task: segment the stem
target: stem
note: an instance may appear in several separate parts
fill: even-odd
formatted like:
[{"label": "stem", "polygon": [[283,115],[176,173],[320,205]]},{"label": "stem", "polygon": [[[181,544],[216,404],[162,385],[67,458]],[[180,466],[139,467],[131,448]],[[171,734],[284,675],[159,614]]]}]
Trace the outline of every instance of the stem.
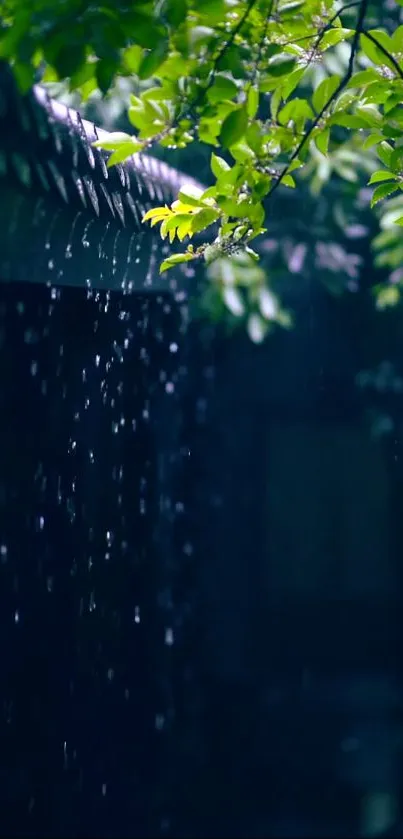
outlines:
[{"label": "stem", "polygon": [[388,59],[392,64],[397,73],[398,73],[399,77],[403,79],[403,71],[396,60],[383,45],[379,42],[377,38],[373,36],[369,31],[362,30],[362,34],[364,34]]},{"label": "stem", "polygon": [[296,160],[310,138],[314,130],[317,126],[332,103],[346,86],[352,75],[353,71],[355,56],[357,51],[360,35],[363,31],[363,27],[369,0],[360,0],[360,7],[355,31],[350,54],[348,68],[343,78],[338,86],[313,121],[310,127],[291,156],[289,161],[280,175],[267,194],[266,199],[270,197],[279,186],[289,170],[291,163]]}]

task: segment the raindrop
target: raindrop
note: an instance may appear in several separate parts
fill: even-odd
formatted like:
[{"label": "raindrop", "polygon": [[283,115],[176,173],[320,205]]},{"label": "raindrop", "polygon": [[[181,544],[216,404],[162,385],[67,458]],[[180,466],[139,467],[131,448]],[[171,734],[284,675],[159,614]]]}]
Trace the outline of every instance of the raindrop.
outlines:
[{"label": "raindrop", "polygon": [[174,342],[170,344],[169,348],[170,352],[175,353],[178,351],[178,345]]},{"label": "raindrop", "polygon": [[61,211],[62,210],[58,209],[52,219],[49,227],[48,230],[47,238],[45,242],[45,247],[48,251],[49,250],[51,246],[51,239],[53,231],[59,215],[60,215]]},{"label": "raindrop", "polygon": [[140,622],[140,610],[139,606],[136,606],[135,609],[134,623],[139,624]]},{"label": "raindrop", "polygon": [[174,636],[172,628],[167,628],[165,631],[165,644],[169,646],[172,646],[174,642]]},{"label": "raindrop", "polygon": [[107,788],[107,787],[106,783],[103,783],[102,786],[102,796],[106,796]]},{"label": "raindrop", "polygon": [[111,681],[113,680],[114,676],[114,672],[113,668],[109,668],[107,674],[108,680]]},{"label": "raindrop", "polygon": [[165,391],[170,394],[174,392],[174,383],[172,382],[167,382],[165,385]]},{"label": "raindrop", "polygon": [[73,221],[71,228],[68,242],[66,246],[65,254],[65,258],[68,259],[72,257],[72,244],[75,228],[77,224],[78,220],[82,214],[80,210],[76,215]]},{"label": "raindrop", "polygon": [[159,732],[163,729],[165,722],[165,718],[163,714],[156,714],[155,721],[155,727]]},{"label": "raindrop", "polygon": [[20,619],[20,614],[18,609],[16,609],[14,615],[14,621],[17,625],[19,623]]},{"label": "raindrop", "polygon": [[47,590],[50,594],[53,590],[53,587],[54,581],[53,577],[49,576],[47,578]]},{"label": "raindrop", "polygon": [[3,543],[0,547],[0,554],[2,564],[7,562],[8,554],[8,549],[6,545],[4,544]]}]

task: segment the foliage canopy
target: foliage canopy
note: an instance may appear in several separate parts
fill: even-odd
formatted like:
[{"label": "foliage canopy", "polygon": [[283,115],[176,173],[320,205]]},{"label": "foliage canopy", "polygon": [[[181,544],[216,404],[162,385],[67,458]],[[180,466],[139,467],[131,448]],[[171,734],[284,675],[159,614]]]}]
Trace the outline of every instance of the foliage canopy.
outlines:
[{"label": "foliage canopy", "polygon": [[[181,192],[172,206],[153,209],[144,216],[144,223],[159,224],[161,237],[186,243],[195,236],[197,242],[163,260],[161,272],[181,262],[204,259],[220,282],[225,305],[235,317],[249,316],[248,329],[253,340],[262,340],[269,322],[289,323],[274,294],[269,291],[250,242],[271,231],[268,219],[275,194],[302,188],[305,178],[315,196],[331,178],[369,188],[368,203],[380,215],[381,231],[375,241],[378,262],[392,268],[392,282],[378,291],[378,306],[389,305],[399,297],[403,216],[403,26],[400,19],[403,0],[336,2],[332,0],[105,0],[100,4],[86,0],[5,0],[0,23],[0,57],[11,62],[20,85],[27,89],[37,77],[48,83],[68,78],[70,90],[78,90],[84,101],[97,89],[106,94],[118,77],[130,77],[132,88],[127,115],[134,132],[120,131],[97,143],[109,152],[110,167],[134,154],[158,147],[183,150],[195,142],[210,150],[211,182],[206,190],[188,189]],[[240,286],[247,287],[247,302]]]}]

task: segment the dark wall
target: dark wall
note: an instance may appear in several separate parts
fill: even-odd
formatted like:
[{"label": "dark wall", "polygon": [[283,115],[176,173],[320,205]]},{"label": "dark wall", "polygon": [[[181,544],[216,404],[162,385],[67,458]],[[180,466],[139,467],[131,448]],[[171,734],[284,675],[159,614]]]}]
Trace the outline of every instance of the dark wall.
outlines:
[{"label": "dark wall", "polygon": [[178,359],[180,355],[180,314],[169,297],[134,298],[93,294],[74,289],[52,290],[45,286],[1,283],[0,287],[1,339],[1,420],[0,533],[1,711],[0,720],[1,824],[12,835],[154,835],[166,818],[167,765],[173,720],[172,650],[180,629],[174,609],[175,559],[172,555],[176,504],[174,475],[181,461]]},{"label": "dark wall", "polygon": [[[315,829],[359,834],[365,795],[381,788],[397,796],[400,782],[399,754],[402,731],[400,643],[401,495],[398,441],[402,401],[357,388],[356,374],[387,357],[400,366],[398,319],[378,324],[368,339],[373,317],[364,297],[349,302],[333,300],[317,286],[298,303],[295,330],[275,335],[258,349],[242,337],[215,336],[204,343],[204,364],[193,365],[195,410],[192,435],[191,494],[195,520],[200,662],[206,704],[204,725],[211,743],[209,774],[213,765],[221,767],[210,783],[209,802],[214,800],[211,786],[223,794],[213,807],[212,824],[221,813],[225,831],[289,831],[280,835],[306,835]],[[374,407],[392,411],[397,432],[389,438],[375,438],[369,418]],[[232,792],[224,790],[224,776]],[[196,341],[200,347],[200,326]]]}]

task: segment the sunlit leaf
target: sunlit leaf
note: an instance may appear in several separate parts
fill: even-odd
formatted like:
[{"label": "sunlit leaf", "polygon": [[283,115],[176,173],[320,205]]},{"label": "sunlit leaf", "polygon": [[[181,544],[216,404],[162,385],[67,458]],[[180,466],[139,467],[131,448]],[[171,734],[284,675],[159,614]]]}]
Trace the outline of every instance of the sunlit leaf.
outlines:
[{"label": "sunlit leaf", "polygon": [[375,189],[371,201],[371,207],[375,206],[379,201],[387,197],[396,192],[398,188],[395,183],[383,183]]}]

